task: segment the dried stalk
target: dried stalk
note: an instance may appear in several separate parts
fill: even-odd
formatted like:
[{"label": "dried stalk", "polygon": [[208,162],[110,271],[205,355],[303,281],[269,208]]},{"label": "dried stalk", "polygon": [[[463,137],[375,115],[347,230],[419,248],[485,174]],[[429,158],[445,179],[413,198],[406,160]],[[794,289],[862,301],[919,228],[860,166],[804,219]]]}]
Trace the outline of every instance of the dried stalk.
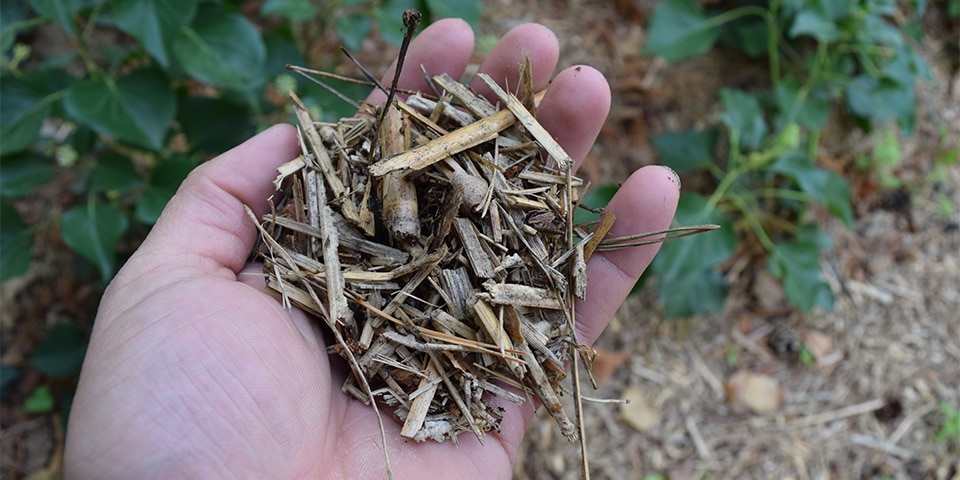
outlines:
[{"label": "dried stalk", "polygon": [[[572,440],[580,438],[584,459],[584,475],[588,476],[578,369],[581,359],[588,368],[592,360],[575,336],[575,304],[586,295],[586,263],[594,252],[637,245],[709,229],[702,226],[607,239],[616,217],[606,213],[597,224],[573,225],[573,214],[585,192],[584,182],[572,175],[573,161],[532,114],[544,92],[534,95],[528,65],[518,89],[522,98],[509,94],[483,75],[504,111],[446,75],[433,76],[431,84],[440,89],[439,99],[416,95],[393,99],[385,105],[337,123],[318,123],[294,95],[294,107],[301,129],[302,156],[278,168],[276,207],[262,218],[260,256],[269,286],[289,305],[295,305],[323,319],[335,339],[329,350],[347,360],[351,370],[342,390],[375,407],[385,405],[402,424],[401,435],[420,441],[453,439],[469,430],[482,441],[485,432],[498,429],[503,414],[489,402],[493,395],[518,403],[526,399],[499,386],[512,385],[539,399],[556,421],[562,434]],[[577,424],[570,420],[559,399],[566,376],[565,367],[572,364]]]}]

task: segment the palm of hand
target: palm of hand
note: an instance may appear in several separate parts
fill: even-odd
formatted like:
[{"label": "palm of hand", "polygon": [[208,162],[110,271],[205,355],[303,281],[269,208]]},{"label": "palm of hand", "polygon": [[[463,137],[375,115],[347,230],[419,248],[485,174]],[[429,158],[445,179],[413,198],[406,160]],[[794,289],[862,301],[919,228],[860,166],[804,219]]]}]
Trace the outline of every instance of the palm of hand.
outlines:
[{"label": "palm of hand", "polygon": [[[245,266],[256,232],[243,211],[244,203],[262,214],[275,167],[300,153],[291,126],[273,128],[198,168],[184,183],[145,242],[112,282],[101,304],[71,415],[65,461],[68,476],[106,478],[182,477],[379,478],[384,476],[383,444],[374,410],[338,392],[343,380],[343,365],[331,367],[318,327],[299,311],[288,312],[264,290],[258,266]],[[398,478],[407,478],[428,468],[430,478],[507,478],[523,432],[532,417],[532,407],[507,405],[502,431],[487,436],[483,446],[471,434],[460,436],[460,444],[414,443],[399,436],[399,424],[385,417],[390,464]],[[597,71],[578,67],[558,74],[540,107],[542,122],[577,161],[586,155],[609,109],[609,89]],[[657,250],[653,246],[595,255],[587,267],[590,280],[586,303],[577,306],[579,340],[592,343]],[[619,216],[611,236],[665,228],[671,220],[678,195],[675,177],[657,167],[635,172],[608,206]],[[447,71],[456,77],[463,71],[473,47],[472,33],[462,21],[437,21],[412,43],[400,86],[422,89],[418,63],[432,72]],[[557,39],[544,27],[524,25],[507,34],[480,69],[516,85],[516,65],[529,54],[537,89],[544,88],[557,62]],[[377,93],[368,100],[383,101]]]}]

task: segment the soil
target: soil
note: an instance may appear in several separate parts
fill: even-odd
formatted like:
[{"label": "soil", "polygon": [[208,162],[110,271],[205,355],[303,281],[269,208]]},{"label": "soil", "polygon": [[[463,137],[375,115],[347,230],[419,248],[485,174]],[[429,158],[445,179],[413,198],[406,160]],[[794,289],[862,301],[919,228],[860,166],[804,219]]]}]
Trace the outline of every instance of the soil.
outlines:
[{"label": "soil", "polygon": [[[945,2],[930,2],[926,39],[920,47],[933,69],[934,78],[920,85],[916,133],[902,139],[905,156],[894,172],[905,187],[890,192],[880,187],[874,174],[853,168],[856,157],[871,150],[871,138],[837,121],[824,136],[821,163],[844,173],[853,186],[856,223],[849,230],[824,212],[814,211],[811,218],[833,237],[834,245],[820,264],[838,299],[834,311],[802,313],[786,305],[781,287],[754,264],[734,265],[725,272],[733,287],[723,312],[679,320],[662,318],[653,282],[627,300],[597,344],[599,391],[583,388],[591,398],[614,399],[631,395],[645,417],[640,423],[619,404],[587,402],[584,413],[592,478],[626,479],[763,478],[898,478],[960,479],[960,438],[935,441],[946,419],[940,404],[960,407],[960,181],[960,162],[953,162],[936,181],[931,180],[934,157],[960,141],[960,72],[957,55],[958,21],[945,19]],[[765,68],[724,49],[671,65],[639,54],[654,1],[487,0],[479,45],[484,46],[516,24],[535,20],[553,29],[561,40],[561,67],[584,63],[600,69],[612,83],[613,105],[610,116],[580,175],[598,184],[622,181],[636,168],[657,162],[648,139],[665,130],[707,125],[715,119],[717,91],[721,86],[755,87]],[[51,228],[36,245],[37,258],[28,276],[0,284],[3,365],[21,364],[48,327],[65,319],[88,326],[97,298],[87,273],[78,268]],[[0,478],[50,478],[59,471],[62,452],[61,416],[26,415],[19,407],[28,393],[45,381],[38,373],[26,373],[12,385],[1,407]],[[515,472],[516,479],[579,479],[579,448],[565,441],[550,416],[542,414],[527,435]],[[780,400],[773,411],[760,415],[728,399],[730,378],[740,371],[775,380]],[[62,179],[18,205],[29,222],[54,216],[63,206],[70,179]],[[376,70],[380,44],[366,43],[361,59]],[[947,214],[938,208],[938,196],[949,199],[955,208]],[[816,361],[800,359],[803,344],[817,352]]]}]

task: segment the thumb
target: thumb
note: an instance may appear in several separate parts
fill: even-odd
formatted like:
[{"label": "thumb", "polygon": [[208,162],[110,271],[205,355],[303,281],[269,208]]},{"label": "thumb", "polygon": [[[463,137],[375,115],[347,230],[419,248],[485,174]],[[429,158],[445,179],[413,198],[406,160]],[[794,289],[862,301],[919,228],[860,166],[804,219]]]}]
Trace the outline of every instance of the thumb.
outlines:
[{"label": "thumb", "polygon": [[170,267],[183,266],[186,261],[202,268],[226,268],[237,274],[243,267],[256,239],[256,228],[244,211],[243,205],[248,205],[260,217],[267,209],[266,199],[275,192],[274,181],[277,167],[300,154],[295,128],[289,125],[275,125],[238,146],[201,165],[190,174],[166,206],[153,229],[144,241],[139,253],[161,259]]}]

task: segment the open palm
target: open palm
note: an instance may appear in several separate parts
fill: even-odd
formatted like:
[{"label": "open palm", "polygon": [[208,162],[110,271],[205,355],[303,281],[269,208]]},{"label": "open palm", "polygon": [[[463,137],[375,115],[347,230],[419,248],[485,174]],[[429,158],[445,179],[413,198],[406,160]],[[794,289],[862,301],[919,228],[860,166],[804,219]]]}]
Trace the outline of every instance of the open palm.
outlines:
[{"label": "open palm", "polygon": [[[67,478],[381,478],[385,476],[382,439],[373,409],[339,392],[344,373],[330,364],[317,323],[298,311],[286,311],[264,288],[259,266],[246,264],[257,233],[242,207],[249,204],[258,215],[264,213],[276,167],[300,154],[292,126],[276,126],[196,169],[180,188],[145,241],[108,287],[100,306],[71,414],[65,459]],[[518,445],[533,414],[531,405],[507,406],[501,431],[487,436],[483,445],[470,435],[461,436],[459,444],[417,443],[399,436],[399,424],[385,418],[391,466],[398,478],[509,478]],[[577,161],[583,158],[595,139],[610,106],[610,91],[601,74],[588,67],[570,67],[554,78],[538,111],[540,121]],[[586,300],[577,306],[579,340],[588,343],[595,340],[657,250],[656,245],[593,255],[588,266],[589,283]],[[666,228],[672,219],[679,191],[675,175],[667,169],[649,166],[631,175],[609,206],[619,218],[611,236]],[[473,50],[473,34],[461,20],[442,20],[431,25],[411,44],[400,87],[423,88],[420,63],[430,72],[461,76]],[[507,85],[517,85],[517,67],[527,54],[532,60],[535,88],[546,88],[558,61],[556,37],[541,25],[521,25],[505,35],[480,68]],[[384,101],[379,92],[368,100]],[[489,92],[474,83],[481,95]]]}]

